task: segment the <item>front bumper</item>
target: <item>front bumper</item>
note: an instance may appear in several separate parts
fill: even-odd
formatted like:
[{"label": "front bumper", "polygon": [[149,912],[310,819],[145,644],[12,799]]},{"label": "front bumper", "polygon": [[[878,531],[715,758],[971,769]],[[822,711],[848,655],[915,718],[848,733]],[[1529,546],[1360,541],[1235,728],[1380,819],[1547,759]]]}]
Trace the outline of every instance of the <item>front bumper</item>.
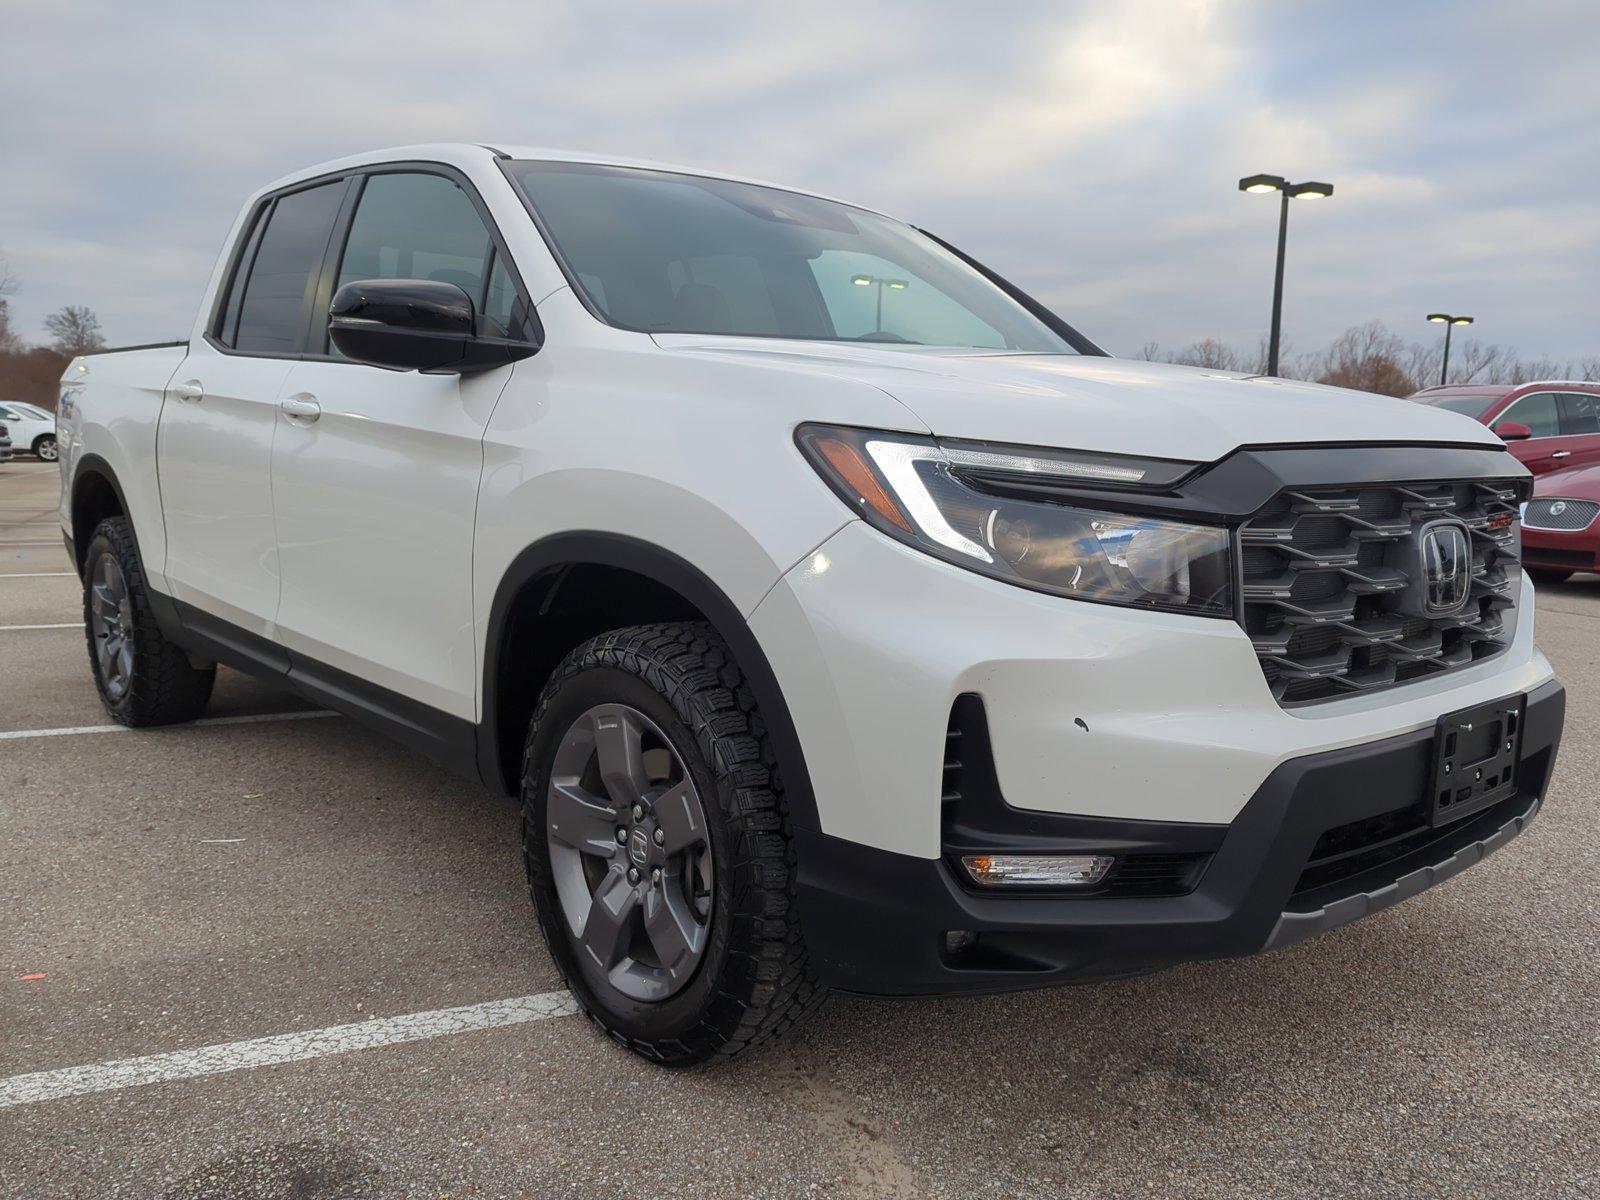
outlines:
[{"label": "front bumper", "polygon": [[[1292,759],[1276,767],[1228,826],[1090,818],[1019,811],[997,799],[975,823],[943,831],[947,848],[953,838],[970,847],[983,838],[1079,852],[1096,845],[1205,856],[1196,884],[1187,894],[1167,896],[1034,897],[977,893],[960,882],[949,858],[928,859],[883,851],[811,830],[797,832],[801,917],[813,960],[826,983],[846,992],[898,996],[985,992],[1114,978],[1197,960],[1246,955],[1293,942],[1359,918],[1452,876],[1515,836],[1539,809],[1556,758],[1564,715],[1564,690],[1552,680],[1529,692],[1516,792],[1490,808],[1434,830],[1423,812],[1435,737],[1430,729]],[[946,936],[953,931],[977,936],[952,953]],[[1384,835],[1364,849],[1364,831]],[[1328,846],[1343,853],[1329,861]]]},{"label": "front bumper", "polygon": [[1286,710],[1272,695],[1250,640],[1237,622],[1088,603],[1033,592],[936,560],[854,520],[780,579],[749,618],[793,718],[817,806],[814,827],[838,839],[929,860],[939,858],[943,759],[952,711],[960,696],[977,695],[986,710],[999,789],[1011,807],[1045,814],[1227,826],[1278,767],[1294,759],[1434,727],[1439,715],[1536,688],[1553,677],[1549,664],[1534,646],[1534,588],[1523,581],[1513,642],[1501,653],[1440,676],[1369,694]]},{"label": "front bumper", "polygon": [[1572,571],[1592,571],[1600,567],[1600,519],[1585,529],[1572,532],[1522,528],[1522,559],[1524,567]]}]

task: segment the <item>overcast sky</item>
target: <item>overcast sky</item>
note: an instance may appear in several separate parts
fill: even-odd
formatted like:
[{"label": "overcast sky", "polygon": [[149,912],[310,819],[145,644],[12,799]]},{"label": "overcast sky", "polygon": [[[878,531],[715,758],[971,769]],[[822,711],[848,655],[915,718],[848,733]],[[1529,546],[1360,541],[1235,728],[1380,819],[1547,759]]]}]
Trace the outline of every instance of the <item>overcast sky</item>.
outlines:
[{"label": "overcast sky", "polygon": [[221,240],[246,193],[284,172],[361,149],[432,140],[495,141],[608,151],[725,170],[840,195],[929,227],[1020,283],[1117,354],[1134,355],[1149,339],[1173,350],[1208,335],[1254,348],[1268,320],[1277,200],[1238,193],[1237,178],[1258,170],[1335,183],[1334,198],[1294,206],[1284,332],[1294,350],[1315,350],[1346,327],[1378,317],[1406,336],[1433,336],[1422,316],[1438,308],[1477,316],[1476,335],[1534,357],[1575,358],[1600,354],[1600,5],[1591,0],[1315,3],[1282,0],[765,4],[744,0],[641,4],[573,3],[74,4],[64,0],[0,0],[0,245],[18,285],[10,300],[19,332],[41,340],[43,315],[69,302],[96,308],[113,344],[186,336]]}]

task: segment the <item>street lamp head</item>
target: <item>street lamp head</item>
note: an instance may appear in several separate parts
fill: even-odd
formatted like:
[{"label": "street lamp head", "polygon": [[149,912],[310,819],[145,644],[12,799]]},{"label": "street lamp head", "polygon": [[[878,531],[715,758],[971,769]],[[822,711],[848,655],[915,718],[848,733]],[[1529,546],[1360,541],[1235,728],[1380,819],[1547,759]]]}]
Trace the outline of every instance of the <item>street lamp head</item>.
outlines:
[{"label": "street lamp head", "polygon": [[1427,320],[1432,323],[1443,323],[1450,322],[1453,318],[1446,314],[1440,313],[1435,313],[1427,315]]},{"label": "street lamp head", "polygon": [[901,279],[893,279],[886,281],[888,287],[892,290],[905,290],[908,286],[908,281]]},{"label": "street lamp head", "polygon": [[1451,323],[1458,326],[1470,325],[1473,321],[1472,317],[1459,316],[1452,318]]},{"label": "street lamp head", "polygon": [[851,282],[857,286],[869,286],[875,281],[873,276],[867,275],[857,275],[852,278]]},{"label": "street lamp head", "polygon": [[1307,182],[1285,188],[1291,198],[1309,199],[1330,197],[1333,193],[1333,185],[1325,182]]},{"label": "street lamp head", "polygon": [[1275,192],[1284,188],[1288,182],[1282,177],[1268,174],[1258,174],[1239,179],[1239,190],[1247,192],[1261,194]]}]

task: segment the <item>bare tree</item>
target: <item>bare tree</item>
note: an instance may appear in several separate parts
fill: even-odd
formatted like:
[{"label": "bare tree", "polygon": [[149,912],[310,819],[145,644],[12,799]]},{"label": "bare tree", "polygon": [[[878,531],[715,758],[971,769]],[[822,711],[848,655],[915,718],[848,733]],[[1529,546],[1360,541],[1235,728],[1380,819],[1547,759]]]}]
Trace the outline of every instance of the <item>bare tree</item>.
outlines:
[{"label": "bare tree", "polygon": [[1470,341],[1453,350],[1449,382],[1457,384],[1476,383],[1498,383],[1509,382],[1514,366],[1498,345],[1485,345],[1476,341]]},{"label": "bare tree", "polygon": [[0,296],[0,355],[11,355],[21,350],[21,341],[14,332],[11,326],[11,320],[9,310],[9,303],[4,296]]},{"label": "bare tree", "polygon": [[[1280,354],[1280,373],[1284,378],[1305,379],[1361,390],[1404,396],[1439,383],[1442,354],[1441,340],[1405,341],[1377,320],[1348,330],[1321,353],[1290,353],[1286,342]],[[1522,359],[1498,346],[1463,340],[1452,347],[1449,383],[1514,383],[1562,379],[1600,381],[1600,356],[1575,361],[1560,361],[1549,358]],[[1180,353],[1164,353],[1156,341],[1146,342],[1139,354],[1140,359],[1259,374],[1265,371],[1267,341],[1264,336],[1254,351],[1239,350],[1216,338],[1201,339]]]},{"label": "bare tree", "polygon": [[0,353],[9,354],[18,352],[21,348],[21,341],[12,328],[9,307],[8,296],[15,291],[16,280],[3,253],[0,251]]},{"label": "bare tree", "polygon": [[1353,327],[1335,340],[1324,355],[1323,370],[1318,376],[1318,382],[1359,390],[1403,397],[1416,390],[1413,379],[1400,363],[1405,344],[1380,321],[1373,321],[1361,326]]},{"label": "bare tree", "polygon": [[52,346],[56,351],[69,357],[102,349],[106,345],[96,314],[88,306],[68,305],[45,318],[44,327],[52,337]]},{"label": "bare tree", "polygon": [[1216,338],[1208,338],[1196,342],[1180,353],[1172,357],[1171,361],[1179,364],[1212,369],[1234,371],[1241,369],[1238,353]]}]

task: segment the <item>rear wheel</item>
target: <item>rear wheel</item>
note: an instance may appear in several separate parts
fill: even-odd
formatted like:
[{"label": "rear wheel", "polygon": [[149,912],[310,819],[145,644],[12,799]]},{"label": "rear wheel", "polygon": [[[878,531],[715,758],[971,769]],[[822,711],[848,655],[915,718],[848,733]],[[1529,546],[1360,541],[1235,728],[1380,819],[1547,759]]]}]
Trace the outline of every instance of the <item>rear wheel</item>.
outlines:
[{"label": "rear wheel", "polygon": [[56,437],[52,434],[47,434],[37,438],[32,447],[34,454],[42,460],[48,462],[57,462],[58,452]]},{"label": "rear wheel", "polygon": [[99,523],[86,551],[84,582],[84,617],[89,656],[97,689],[111,719],[128,726],[153,726],[190,721],[204,712],[214,684],[215,664],[195,665],[185,652],[164,637],[155,619],[130,523],[125,517],[113,517]]},{"label": "rear wheel", "polygon": [[1529,575],[1536,583],[1555,584],[1563,582],[1570,578],[1573,573],[1571,570],[1567,570],[1532,567],[1525,568]]},{"label": "rear wheel", "polygon": [[811,971],[795,910],[793,856],[787,817],[764,724],[732,655],[715,632],[703,624],[679,623],[626,628],[597,637],[571,653],[545,687],[530,729],[522,789],[524,853],[532,896],[553,957],[581,1007],[599,1027],[636,1053],[666,1065],[684,1066],[734,1054],[788,1030],[824,995]]}]

